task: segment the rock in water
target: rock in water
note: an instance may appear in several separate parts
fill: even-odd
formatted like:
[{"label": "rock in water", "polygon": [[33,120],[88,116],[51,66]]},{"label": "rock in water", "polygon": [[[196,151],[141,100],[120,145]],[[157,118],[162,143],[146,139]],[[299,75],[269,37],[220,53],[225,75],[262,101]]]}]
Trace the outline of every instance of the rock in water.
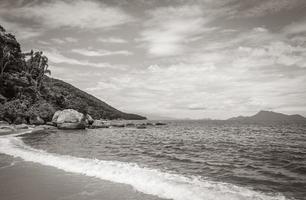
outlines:
[{"label": "rock in water", "polygon": [[105,124],[105,121],[101,120],[94,120],[93,124],[90,126],[93,128],[109,128],[109,126],[106,122]]},{"label": "rock in water", "polygon": [[27,129],[30,127],[26,124],[18,124],[20,125],[16,125],[15,128],[18,129]]},{"label": "rock in water", "polygon": [[56,111],[52,119],[52,122],[56,124],[59,129],[85,129],[86,125],[86,120],[84,115],[75,110],[71,109],[67,109],[60,111]]}]

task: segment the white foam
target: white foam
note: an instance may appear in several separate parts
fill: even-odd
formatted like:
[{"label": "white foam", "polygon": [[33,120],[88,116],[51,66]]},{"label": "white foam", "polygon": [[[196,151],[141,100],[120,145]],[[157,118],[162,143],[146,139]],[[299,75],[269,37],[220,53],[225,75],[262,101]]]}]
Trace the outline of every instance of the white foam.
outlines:
[{"label": "white foam", "polygon": [[241,187],[236,186],[229,184],[214,182],[206,180],[202,180],[196,177],[190,178],[180,175],[162,172],[157,170],[139,167],[137,164],[118,162],[119,161],[107,161],[92,159],[81,158],[65,155],[61,155],[50,153],[32,148],[24,144],[21,139],[11,136],[6,136],[4,137],[0,137],[0,152],[2,153],[21,158],[26,161],[30,161],[48,166],[52,166],[65,171],[69,172],[82,174],[87,176],[94,177],[114,182],[128,184],[132,186],[137,190],[144,193],[155,195],[161,198],[165,198],[177,200],[277,200],[282,200],[287,199],[280,195],[274,195],[274,196],[265,194]]}]

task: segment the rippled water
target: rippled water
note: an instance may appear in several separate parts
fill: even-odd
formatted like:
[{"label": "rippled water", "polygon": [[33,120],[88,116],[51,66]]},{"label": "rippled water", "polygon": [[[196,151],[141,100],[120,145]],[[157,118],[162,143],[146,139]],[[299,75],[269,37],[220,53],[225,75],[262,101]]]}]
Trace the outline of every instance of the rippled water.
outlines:
[{"label": "rippled water", "polygon": [[[289,199],[304,199],[306,195],[306,126],[296,125],[273,125],[235,124],[219,122],[178,121],[169,122],[167,126],[151,127],[147,129],[122,128],[88,130],[84,131],[61,131],[38,135],[31,135],[23,138],[24,143],[36,149],[41,149],[57,155],[68,155],[74,158],[85,158],[92,168],[103,170],[117,167],[113,174],[139,173],[141,178],[148,175],[146,181],[150,181],[152,176],[159,177],[153,181],[167,182],[175,180],[176,184],[174,188],[180,186],[187,191],[191,185],[181,186],[187,182],[180,177],[190,177],[189,184],[194,177],[201,181],[201,187],[192,182],[192,187],[198,186],[189,190],[194,192],[203,191],[203,180],[212,185],[205,185],[206,189],[211,187],[222,191],[222,185],[215,185],[211,183],[225,183],[259,192],[280,199],[282,195]],[[139,187],[136,181],[131,183],[117,177],[116,181],[130,184]],[[60,161],[63,169],[71,163],[65,158]],[[126,166],[121,163],[137,163],[136,167]],[[258,197],[252,193],[247,195],[255,197],[249,199],[269,199]],[[144,171],[140,169],[156,169],[159,173],[153,173],[153,171]],[[168,174],[175,174],[180,176],[168,178]],[[106,161],[121,161],[115,165]],[[236,197],[231,199],[244,199],[244,196]],[[193,197],[201,199],[205,194]],[[19,152],[19,157],[28,156]],[[82,173],[90,173],[84,170],[83,164]],[[222,199],[217,196],[209,199]],[[139,188],[145,192],[150,189]],[[160,190],[155,192],[151,194],[159,194]],[[210,196],[218,194],[213,192]],[[82,160],[74,160],[75,163]],[[93,176],[101,176],[94,173]],[[230,190],[239,190],[234,188]],[[162,197],[170,197],[166,195]]]}]

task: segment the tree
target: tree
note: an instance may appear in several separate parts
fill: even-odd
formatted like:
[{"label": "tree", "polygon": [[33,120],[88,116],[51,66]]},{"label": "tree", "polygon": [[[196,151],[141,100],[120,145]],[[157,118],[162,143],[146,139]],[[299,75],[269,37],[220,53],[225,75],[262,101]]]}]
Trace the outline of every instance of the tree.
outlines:
[{"label": "tree", "polygon": [[36,52],[35,53],[32,49],[31,52],[23,54],[26,59],[27,55],[31,57],[27,60],[26,61],[26,69],[27,73],[31,74],[32,78],[37,81],[37,86],[39,89],[41,85],[45,74],[51,74],[51,72],[48,68],[48,58],[45,56],[44,56],[42,51]]}]

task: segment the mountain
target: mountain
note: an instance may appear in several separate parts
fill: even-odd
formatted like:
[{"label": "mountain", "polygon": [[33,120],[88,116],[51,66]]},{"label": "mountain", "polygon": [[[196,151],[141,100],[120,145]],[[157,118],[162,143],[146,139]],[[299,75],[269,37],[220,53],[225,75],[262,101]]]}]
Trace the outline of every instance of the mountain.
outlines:
[{"label": "mountain", "polygon": [[293,115],[288,115],[280,113],[269,111],[259,111],[258,113],[252,116],[244,117],[246,116],[242,116],[234,117],[227,120],[230,121],[248,122],[257,123],[263,123],[268,122],[268,123],[272,122],[283,123],[306,123],[306,118],[302,116],[297,114]]},{"label": "mountain", "polygon": [[118,110],[89,94],[63,81],[48,77],[47,74],[52,74],[48,67],[48,58],[41,52],[36,52],[32,51],[27,53],[22,52],[19,44],[14,35],[7,33],[5,29],[0,25],[0,119],[15,124],[23,123],[47,122],[51,120],[53,115],[56,110],[71,108],[83,113],[88,114],[97,119],[101,118],[108,119],[126,119],[130,120],[139,119],[147,119],[139,115],[126,113]]}]

